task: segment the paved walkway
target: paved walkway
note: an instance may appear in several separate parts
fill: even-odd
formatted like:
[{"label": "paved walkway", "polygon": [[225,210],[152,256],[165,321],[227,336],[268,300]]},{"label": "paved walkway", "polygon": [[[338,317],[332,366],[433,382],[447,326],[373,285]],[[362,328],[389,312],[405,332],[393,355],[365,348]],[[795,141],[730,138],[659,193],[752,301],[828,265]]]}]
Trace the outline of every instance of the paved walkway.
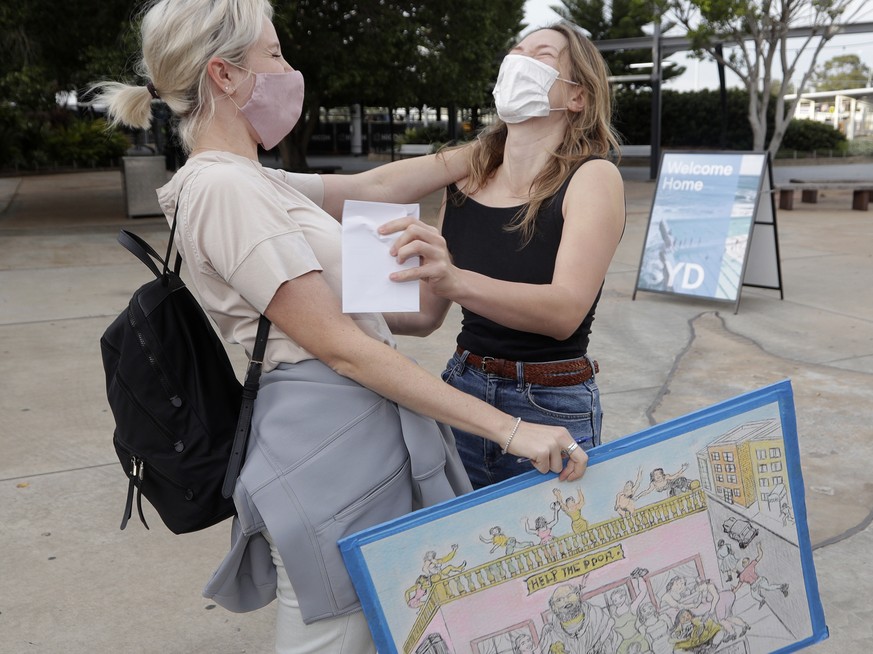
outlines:
[{"label": "paved walkway", "polygon": [[[98,342],[101,333],[149,273],[114,241],[119,227],[131,227],[153,243],[165,238],[166,226],[160,218],[126,219],[120,172],[88,172],[0,180],[0,473],[0,652],[215,654],[271,651],[273,609],[236,616],[201,598],[200,590],[228,545],[226,524],[189,536],[173,536],[157,523],[147,532],[134,523],[123,533],[118,530],[126,489],[110,442],[113,425],[105,400]],[[610,440],[787,377],[794,386],[810,525],[821,592],[832,638],[810,650],[822,654],[870,651],[873,640],[873,573],[867,563],[873,547],[873,334],[872,258],[873,212],[853,212],[846,192],[823,193],[819,204],[777,214],[785,299],[769,289],[744,288],[737,315],[732,306],[644,293],[631,300],[653,191],[647,168],[627,168],[628,228],[609,272],[590,347],[602,368],[599,379],[605,408],[604,439]],[[437,373],[452,350],[458,315],[455,311],[440,332],[427,339],[401,338],[401,347]],[[871,163],[850,168],[850,172],[873,179]],[[436,203],[434,196],[423,201],[423,216],[433,215]],[[777,169],[776,179],[799,176],[797,170]],[[340,162],[346,172],[366,163],[351,159]]]}]

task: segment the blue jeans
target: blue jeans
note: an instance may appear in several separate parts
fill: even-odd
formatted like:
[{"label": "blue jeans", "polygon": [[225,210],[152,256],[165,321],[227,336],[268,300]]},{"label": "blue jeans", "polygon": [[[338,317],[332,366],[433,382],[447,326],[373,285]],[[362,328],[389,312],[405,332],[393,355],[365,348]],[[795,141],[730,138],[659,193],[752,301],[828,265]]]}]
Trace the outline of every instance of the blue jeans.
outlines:
[{"label": "blue jeans", "polygon": [[[466,364],[467,352],[453,355],[441,376],[445,382],[496,407],[506,413],[532,423],[563,426],[567,428],[573,438],[586,450],[600,444],[602,414],[599,389],[593,376],[581,384],[557,387],[530,384],[524,381],[522,363],[518,380],[509,379],[480,371]],[[509,454],[501,455],[501,445],[461,430],[453,429],[458,450],[474,488],[480,488],[534,469],[530,462]]]}]

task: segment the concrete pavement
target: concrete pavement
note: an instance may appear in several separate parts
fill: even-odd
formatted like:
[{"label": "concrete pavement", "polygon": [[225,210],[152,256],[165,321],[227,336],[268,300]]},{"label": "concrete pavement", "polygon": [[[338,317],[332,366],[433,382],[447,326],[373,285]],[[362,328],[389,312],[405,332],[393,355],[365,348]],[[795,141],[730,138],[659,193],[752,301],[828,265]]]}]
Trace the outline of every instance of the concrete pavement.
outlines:
[{"label": "concrete pavement", "polygon": [[[118,530],[127,487],[111,445],[113,422],[106,404],[98,338],[149,272],[114,241],[119,227],[130,227],[154,244],[166,237],[162,218],[126,219],[119,171],[0,178],[0,539],[0,653],[200,653],[269,652],[272,644],[273,608],[235,616],[200,597],[200,590],[228,546],[227,523],[193,535],[173,536],[155,518],[148,533],[134,521],[124,532]],[[820,193],[820,203],[777,214],[785,300],[772,290],[744,287],[738,313],[729,305],[639,292],[631,301],[654,188],[644,168],[625,168],[629,226],[609,271],[592,338],[591,353],[601,363],[600,383],[605,411],[604,441],[616,438],[787,377],[793,382],[810,526],[821,593],[832,638],[808,650],[820,654],[866,652],[873,649],[873,573],[867,564],[873,545],[873,307],[870,285],[873,277],[873,212],[852,211],[847,192]],[[459,316],[455,310],[441,330],[427,339],[400,338],[400,347],[437,374],[452,350]],[[838,172],[873,179],[873,164],[868,161]],[[776,181],[823,171],[776,167]],[[343,172],[366,166],[365,159],[342,159]],[[423,218],[435,215],[437,198],[423,200]],[[241,353],[230,350],[242,369]]]}]

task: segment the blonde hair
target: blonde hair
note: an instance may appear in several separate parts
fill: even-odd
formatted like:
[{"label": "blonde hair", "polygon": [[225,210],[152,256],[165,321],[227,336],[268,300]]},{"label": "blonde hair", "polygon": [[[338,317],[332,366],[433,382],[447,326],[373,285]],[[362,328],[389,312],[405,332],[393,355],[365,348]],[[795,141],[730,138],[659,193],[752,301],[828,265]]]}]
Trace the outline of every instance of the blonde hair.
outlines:
[{"label": "blonde hair", "polygon": [[[612,98],[607,65],[597,49],[575,24],[564,21],[542,28],[558,32],[566,38],[569,68],[566,74],[570,80],[579,84],[583,93],[584,101],[582,110],[578,112],[564,111],[567,123],[563,140],[544,167],[532,182],[529,193],[529,199],[506,229],[521,232],[524,245],[530,242],[534,234],[536,217],[543,203],[555,194],[574,169],[588,157],[595,156],[606,158],[617,155],[619,148],[618,138],[612,126]],[[472,148],[469,181],[466,192],[473,193],[484,187],[503,161],[508,126],[498,118],[495,123],[480,134],[478,147]]]},{"label": "blonde hair", "polygon": [[[207,64],[211,58],[218,57],[233,65],[243,67],[248,50],[261,36],[264,19],[272,20],[273,10],[268,0],[152,0],[143,10],[141,25],[142,54],[136,68],[137,74],[149,80],[154,90],[178,118],[179,137],[186,152],[190,152],[201,128],[214,114],[214,104],[208,86]],[[101,94],[99,100],[107,104],[110,123],[114,126],[121,124],[136,128],[149,128],[152,118],[152,93],[148,87],[118,82],[105,81],[93,85]]]}]

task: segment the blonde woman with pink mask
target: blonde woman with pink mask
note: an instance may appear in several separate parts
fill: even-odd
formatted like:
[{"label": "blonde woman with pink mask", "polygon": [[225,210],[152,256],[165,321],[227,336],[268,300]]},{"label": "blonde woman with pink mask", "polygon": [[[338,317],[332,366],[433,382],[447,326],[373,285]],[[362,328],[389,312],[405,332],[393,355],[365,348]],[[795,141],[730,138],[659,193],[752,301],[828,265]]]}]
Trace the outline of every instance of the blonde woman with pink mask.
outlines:
[{"label": "blonde woman with pink mask", "polygon": [[564,428],[537,425],[501,411],[443,383],[395,350],[392,330],[403,330],[402,320],[377,314],[343,315],[340,305],[340,211],[345,198],[408,203],[467,174],[469,163],[462,150],[391,164],[357,175],[303,175],[265,168],[258,163],[258,147],[271,148],[292,129],[303,108],[304,78],[283,58],[267,0],[163,0],[150,4],[143,16],[141,73],[150,81],[143,87],[109,82],[99,85],[113,121],[141,128],[150,125],[152,100],[160,97],[174,113],[188,161],[157,194],[168,221],[179,220],[174,240],[187,265],[190,282],[225,339],[252,351],[260,313],[272,321],[247,455],[233,494],[238,513],[233,521],[231,549],[203,592],[233,612],[256,610],[278,598],[276,649],[277,653],[368,654],[376,651],[335,541],[347,534],[471,490],[447,424],[491,440],[514,456],[528,458],[536,469],[573,481],[582,476],[587,459]]}]

